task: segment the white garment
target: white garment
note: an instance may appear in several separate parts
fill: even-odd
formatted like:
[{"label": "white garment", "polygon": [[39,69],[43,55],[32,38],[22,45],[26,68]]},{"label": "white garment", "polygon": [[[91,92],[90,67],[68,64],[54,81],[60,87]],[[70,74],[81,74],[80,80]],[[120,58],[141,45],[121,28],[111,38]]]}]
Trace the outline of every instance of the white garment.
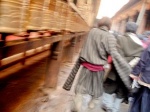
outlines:
[{"label": "white garment", "polygon": [[139,38],[133,33],[128,33],[129,37],[136,43],[142,46],[143,46],[143,44]]},{"label": "white garment", "polygon": [[106,107],[106,110],[109,110],[113,112],[120,112],[120,107],[122,100],[123,99],[116,98],[114,94],[111,94],[103,93],[103,96],[102,105]]},{"label": "white garment", "polygon": [[136,57],[130,61],[129,64],[132,68],[136,65],[137,65],[138,61],[139,63],[140,58],[138,57]]},{"label": "white garment", "polygon": [[132,84],[132,88],[140,88],[140,86],[138,82],[139,81],[134,79]]},{"label": "white garment", "polygon": [[120,106],[123,99],[115,98],[114,103],[112,110],[112,112],[120,112]]},{"label": "white garment", "polygon": [[112,110],[113,108],[114,99],[114,95],[112,94],[103,93],[102,104],[102,106],[106,107],[106,109]]},{"label": "white garment", "polygon": [[[128,33],[129,37],[136,43],[141,46],[143,46],[143,44],[141,40],[133,33]],[[132,68],[139,62],[140,58],[138,57],[136,57],[130,61],[129,64]]]}]

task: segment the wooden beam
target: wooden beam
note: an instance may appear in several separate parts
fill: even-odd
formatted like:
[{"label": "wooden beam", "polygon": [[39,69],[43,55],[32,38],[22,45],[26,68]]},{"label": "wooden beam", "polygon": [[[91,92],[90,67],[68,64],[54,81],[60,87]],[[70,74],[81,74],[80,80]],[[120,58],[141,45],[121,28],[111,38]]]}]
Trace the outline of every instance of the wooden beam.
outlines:
[{"label": "wooden beam", "polygon": [[[86,32],[82,32],[82,33],[71,34],[61,35],[49,37],[45,37],[41,38],[31,39],[27,41],[17,41],[11,42],[11,44],[0,47],[0,63],[1,63],[2,58],[3,59],[8,58],[15,55],[20,53],[24,53],[24,56],[20,58],[16,59],[15,60],[14,62],[12,61],[8,63],[6,64],[8,65],[4,65],[0,64],[0,66],[1,69],[4,69],[17,63],[22,62],[24,65],[25,63],[25,59],[33,56],[41,52],[35,52],[29,56],[27,55],[26,57],[26,52],[30,50],[35,49],[39,47],[41,47],[48,44],[51,44],[64,41],[73,40],[71,39],[75,37],[75,35],[82,35]],[[43,49],[42,52],[43,52],[48,49]],[[61,50],[60,52],[62,52]]]},{"label": "wooden beam", "polygon": [[46,73],[45,83],[45,87],[50,88],[55,88],[57,85],[58,75],[60,67],[62,55],[63,47],[63,41],[58,42],[54,43],[53,44],[51,48],[51,53],[48,58],[47,68]]}]

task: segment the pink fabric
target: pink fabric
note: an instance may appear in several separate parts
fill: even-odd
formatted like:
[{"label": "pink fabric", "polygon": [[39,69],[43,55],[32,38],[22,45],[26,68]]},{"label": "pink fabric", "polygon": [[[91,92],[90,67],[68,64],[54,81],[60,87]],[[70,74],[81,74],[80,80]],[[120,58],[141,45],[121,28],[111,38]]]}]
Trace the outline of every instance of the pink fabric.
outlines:
[{"label": "pink fabric", "polygon": [[146,40],[148,41],[142,41],[143,45],[143,48],[146,49],[150,44],[150,39]]},{"label": "pink fabric", "polygon": [[107,59],[107,62],[110,64],[113,62],[112,59],[113,58],[109,55]]},{"label": "pink fabric", "polygon": [[145,50],[148,46],[148,44],[147,43],[142,41],[143,45],[143,47]]},{"label": "pink fabric", "polygon": [[81,62],[81,65],[88,69],[88,70],[96,72],[101,71],[105,70],[104,69],[102,65],[94,65],[87,62],[83,62],[82,64]]}]

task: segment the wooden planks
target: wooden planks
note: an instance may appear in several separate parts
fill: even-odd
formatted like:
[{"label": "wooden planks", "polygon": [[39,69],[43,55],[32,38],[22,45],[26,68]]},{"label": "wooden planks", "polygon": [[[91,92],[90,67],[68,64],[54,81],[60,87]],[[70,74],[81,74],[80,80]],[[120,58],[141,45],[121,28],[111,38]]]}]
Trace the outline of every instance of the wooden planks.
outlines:
[{"label": "wooden planks", "polygon": [[[0,64],[0,70],[3,69],[4,69],[17,63],[22,62],[24,64],[26,59],[30,57],[35,56],[35,55],[43,52],[48,50],[49,49],[44,49],[45,44],[46,45],[48,45],[58,42],[62,42],[64,43],[62,47],[69,46],[70,46],[72,38],[75,38],[80,35],[84,35],[84,33],[76,33],[74,34],[57,35],[56,36],[46,37],[33,39],[29,39],[28,41],[23,40],[21,41],[15,41],[8,44],[4,45],[0,43],[1,47],[0,48],[0,62],[1,62],[5,59],[16,55],[20,53],[24,53],[24,56],[15,60],[16,61],[10,61],[10,63],[7,63],[7,65]],[[30,56],[26,55],[26,52],[32,50],[34,50],[31,52],[33,52]],[[37,52],[37,50],[40,46],[42,50],[39,52]],[[2,43],[4,42],[2,41],[1,41]],[[61,50],[60,52],[62,52]]]}]

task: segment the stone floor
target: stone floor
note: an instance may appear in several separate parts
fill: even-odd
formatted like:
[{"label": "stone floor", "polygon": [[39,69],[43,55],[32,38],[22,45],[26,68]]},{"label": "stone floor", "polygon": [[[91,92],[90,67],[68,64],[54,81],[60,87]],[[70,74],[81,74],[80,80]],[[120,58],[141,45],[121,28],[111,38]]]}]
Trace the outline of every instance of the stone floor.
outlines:
[{"label": "stone floor", "polygon": [[[32,59],[33,62],[36,62],[35,64],[31,64],[32,62],[26,63],[27,67],[21,69],[18,67],[22,67],[18,64],[15,68],[11,68],[0,72],[0,97],[1,95],[0,102],[0,112],[71,112],[70,109],[73,100],[74,94],[74,86],[78,77],[78,74],[75,80],[75,82],[71,91],[66,91],[62,89],[62,86],[67,78],[72,68],[77,57],[75,57],[73,62],[71,63],[68,62],[62,63],[60,71],[58,78],[58,81],[57,88],[53,89],[47,88],[43,88],[44,77],[47,59],[48,58],[45,58],[47,55],[44,57],[44,54],[39,55],[43,57],[43,58],[40,58],[42,60],[38,60],[38,58]],[[127,112],[128,106],[129,105],[122,104],[120,112]],[[100,106],[98,106],[92,110],[87,111],[90,112],[104,112],[101,110],[102,111],[98,111],[94,110],[97,108],[100,108]],[[13,71],[13,74],[9,75],[8,76],[4,73],[10,74],[11,71]],[[3,76],[7,76],[8,77],[1,77]]]},{"label": "stone floor", "polygon": [[[47,88],[43,89],[46,94],[47,92],[47,95],[42,95],[32,100],[32,104],[30,103],[31,105],[29,106],[28,104],[24,110],[24,111],[22,110],[21,112],[71,112],[70,109],[71,106],[70,106],[73,100],[74,92],[73,93],[74,87],[74,85],[71,91],[66,91],[62,89],[62,85],[63,85],[71,70],[71,67],[72,69],[74,63],[69,63],[65,62],[67,63],[63,63],[60,71],[59,76],[57,87],[56,89],[51,89]],[[121,111],[119,112],[127,112],[128,106],[129,105],[122,104],[121,109]],[[88,112],[97,112],[96,109],[96,108],[100,108],[101,107],[97,107],[93,110],[89,110]],[[74,84],[75,86],[76,81],[78,77],[77,76]],[[103,112],[102,110],[99,112]],[[75,57],[74,61],[76,59]]]}]

